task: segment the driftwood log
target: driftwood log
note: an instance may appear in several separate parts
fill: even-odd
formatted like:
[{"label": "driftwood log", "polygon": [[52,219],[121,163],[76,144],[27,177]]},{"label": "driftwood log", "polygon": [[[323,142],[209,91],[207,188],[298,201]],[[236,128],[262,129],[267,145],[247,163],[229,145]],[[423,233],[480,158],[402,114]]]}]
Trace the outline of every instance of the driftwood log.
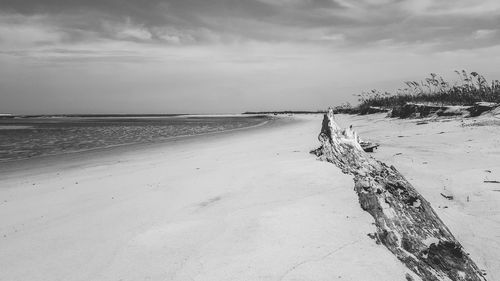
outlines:
[{"label": "driftwood log", "polygon": [[486,280],[481,271],[471,259],[457,240],[446,226],[440,219],[430,205],[400,173],[393,166],[389,167],[385,164],[371,157],[363,151],[356,133],[349,128],[343,130],[335,123],[332,109],[324,117],[322,128],[319,138],[322,146],[312,152],[321,159],[332,163],[339,167],[343,172],[354,176],[354,189],[358,195],[361,208],[371,214],[374,219],[377,230],[373,236],[377,242],[382,244],[413,272],[423,280]]},{"label": "driftwood log", "polygon": [[369,142],[365,142],[361,141],[360,144],[360,145],[365,152],[374,152],[374,148],[375,149],[379,147],[379,145],[374,143]]}]

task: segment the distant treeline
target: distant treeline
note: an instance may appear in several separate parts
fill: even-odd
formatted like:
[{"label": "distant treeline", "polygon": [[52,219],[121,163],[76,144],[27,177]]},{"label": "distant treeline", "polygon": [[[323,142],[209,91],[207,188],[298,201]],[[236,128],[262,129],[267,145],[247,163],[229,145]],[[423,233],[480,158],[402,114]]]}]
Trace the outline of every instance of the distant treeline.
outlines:
[{"label": "distant treeline", "polygon": [[242,113],[244,114],[271,114],[275,115],[282,114],[322,114],[326,113],[326,110],[318,110],[316,111],[263,111],[253,112],[251,111],[247,112]]},{"label": "distant treeline", "polygon": [[373,90],[361,93],[358,97],[359,105],[354,107],[349,104],[344,104],[335,108],[337,112],[365,114],[375,110],[388,110],[403,106],[408,103],[426,103],[436,105],[472,105],[477,102],[491,102],[500,103],[500,84],[499,80],[495,80],[488,82],[483,76],[476,72],[469,72],[463,71],[455,71],[459,78],[458,82],[452,84],[446,81],[439,75],[433,73],[422,81],[405,81],[405,87],[401,88],[394,92],[381,92],[377,90]]},{"label": "distant treeline", "polygon": [[17,115],[11,114],[13,115],[0,115],[0,118],[62,118],[66,117],[71,118],[104,118],[111,117],[109,118],[116,117],[120,118],[123,117],[170,117],[186,115],[188,114],[56,114],[42,115],[44,114],[36,115]]}]

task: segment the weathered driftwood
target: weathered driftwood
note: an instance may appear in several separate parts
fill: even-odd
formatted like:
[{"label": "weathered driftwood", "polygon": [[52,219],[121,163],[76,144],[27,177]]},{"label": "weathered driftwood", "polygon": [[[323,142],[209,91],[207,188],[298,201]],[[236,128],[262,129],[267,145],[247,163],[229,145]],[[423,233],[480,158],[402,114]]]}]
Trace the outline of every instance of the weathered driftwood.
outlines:
[{"label": "weathered driftwood", "polygon": [[417,118],[435,116],[433,115],[442,116],[454,116],[475,117],[480,115],[485,112],[488,112],[500,107],[500,104],[496,103],[488,102],[477,102],[472,105],[467,106],[435,105],[429,104],[407,103],[401,106],[397,106],[393,108],[391,112],[389,113],[389,117],[397,117],[402,119],[409,118]]},{"label": "weathered driftwood", "polygon": [[427,117],[438,112],[447,109],[443,106],[423,104],[411,103],[407,103],[403,105],[393,108],[389,115],[391,117],[397,117],[402,119],[411,118],[416,118]]},{"label": "weathered driftwood", "polygon": [[357,135],[349,128],[343,130],[337,126],[334,120],[333,110],[329,111],[324,117],[322,129],[319,138],[322,146],[313,152],[321,159],[335,164],[345,173],[353,175],[355,184],[354,188],[358,195],[361,207],[372,215],[375,220],[377,230],[374,236],[378,243],[382,243],[403,263],[423,280],[486,280],[480,270],[464,251],[461,245],[435,213],[431,206],[393,166],[389,167],[383,163],[374,159],[364,152],[360,145]]},{"label": "weathered driftwood", "polygon": [[360,144],[362,148],[365,152],[374,152],[375,149],[378,148],[379,145],[374,143],[369,142],[365,142],[361,141]]},{"label": "weathered driftwood", "polygon": [[486,102],[476,102],[473,106],[468,109],[468,110],[470,113],[470,117],[475,117],[480,115],[485,112],[487,112],[499,107],[500,105],[500,104],[496,103]]}]

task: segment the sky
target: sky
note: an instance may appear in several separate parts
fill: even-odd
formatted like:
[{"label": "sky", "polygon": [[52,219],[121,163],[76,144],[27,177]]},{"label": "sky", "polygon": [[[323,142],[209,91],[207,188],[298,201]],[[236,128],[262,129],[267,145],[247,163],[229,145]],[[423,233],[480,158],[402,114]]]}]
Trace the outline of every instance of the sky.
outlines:
[{"label": "sky", "polygon": [[500,78],[500,0],[357,0],[51,0],[0,0],[0,113],[35,114],[88,113],[236,113],[246,111],[285,110],[317,110],[346,102],[357,103],[356,94],[369,89],[394,90],[403,86],[403,81],[424,79],[431,72],[438,73],[451,80],[455,79],[454,70],[478,71],[489,80]]}]

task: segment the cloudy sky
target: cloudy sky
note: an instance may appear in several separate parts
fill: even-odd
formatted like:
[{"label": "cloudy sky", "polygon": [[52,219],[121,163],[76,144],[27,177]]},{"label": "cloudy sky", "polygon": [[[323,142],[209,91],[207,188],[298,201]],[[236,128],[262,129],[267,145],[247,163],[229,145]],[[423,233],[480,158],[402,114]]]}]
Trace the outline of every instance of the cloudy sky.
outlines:
[{"label": "cloudy sky", "polygon": [[318,109],[348,101],[355,102],[354,94],[374,88],[387,90],[396,89],[406,80],[421,80],[430,72],[437,72],[452,79],[455,68],[481,72],[489,79],[500,79],[500,2],[495,0],[357,0],[61,0],[0,0],[0,112],[25,113],[189,113],[238,112],[250,110]]}]

